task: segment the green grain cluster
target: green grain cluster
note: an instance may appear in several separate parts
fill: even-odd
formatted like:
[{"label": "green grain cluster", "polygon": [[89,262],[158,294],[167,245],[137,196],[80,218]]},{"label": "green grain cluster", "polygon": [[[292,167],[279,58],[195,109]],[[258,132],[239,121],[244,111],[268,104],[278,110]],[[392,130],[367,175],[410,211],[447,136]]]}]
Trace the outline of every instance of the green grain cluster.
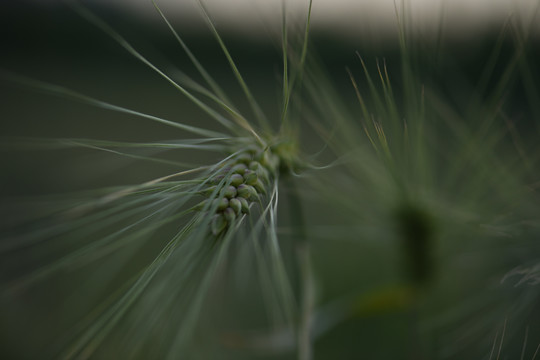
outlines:
[{"label": "green grain cluster", "polygon": [[250,212],[250,207],[255,203],[261,201],[261,197],[266,194],[271,182],[276,176],[276,172],[279,166],[279,159],[269,148],[265,149],[254,147],[247,150],[242,150],[236,153],[218,169],[209,182],[209,186],[201,192],[207,198],[196,207],[202,209],[210,208],[209,212],[213,213],[211,225],[211,231],[214,236],[222,234],[240,217]]}]

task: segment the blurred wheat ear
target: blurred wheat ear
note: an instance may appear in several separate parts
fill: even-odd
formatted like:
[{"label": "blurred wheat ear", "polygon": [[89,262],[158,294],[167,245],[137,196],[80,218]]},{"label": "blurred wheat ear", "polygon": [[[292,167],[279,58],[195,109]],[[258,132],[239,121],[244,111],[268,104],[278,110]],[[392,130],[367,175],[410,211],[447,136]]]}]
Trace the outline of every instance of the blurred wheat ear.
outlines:
[{"label": "blurred wheat ear", "polygon": [[[406,19],[398,15],[400,48],[400,72],[390,74],[384,61],[367,61],[358,53],[358,64],[348,71],[358,102],[354,111],[343,102],[322,69],[313,66],[314,75],[306,78],[306,86],[315,106],[313,113],[319,116],[318,130],[332,151],[345,157],[326,182],[320,176],[317,180],[321,189],[331,181],[339,190],[325,200],[344,209],[332,221],[338,224],[326,231],[328,225],[321,225],[312,235],[329,234],[355,244],[364,243],[367,255],[356,253],[359,264],[356,276],[349,276],[350,289],[356,279],[356,291],[332,305],[330,313],[339,313],[351,323],[357,318],[359,331],[367,331],[360,323],[370,323],[368,316],[374,312],[398,314],[386,325],[406,335],[407,341],[392,343],[413,358],[488,358],[493,340],[500,346],[499,356],[520,357],[524,330],[533,327],[538,340],[538,286],[525,286],[513,288],[500,282],[516,275],[532,285],[538,258],[538,216],[540,212],[537,187],[531,188],[540,174],[529,166],[530,162],[538,163],[537,127],[538,91],[530,87],[525,92],[529,100],[521,110],[531,118],[523,120],[533,133],[517,133],[508,114],[510,94],[520,80],[528,84],[532,64],[524,52],[532,28],[509,21],[502,31],[483,72],[471,87],[452,88],[438,83],[418,69],[434,54],[417,49],[426,45],[411,36]],[[507,332],[504,347],[495,330],[506,317],[512,320],[510,341]],[[515,50],[507,60],[501,57],[500,47],[510,33]],[[435,53],[435,58],[453,60],[451,54]],[[465,102],[451,96],[455,90],[461,96],[467,94]],[[377,282],[362,273],[378,273]],[[379,261],[368,261],[376,253]],[[380,332],[389,337],[396,332]],[[504,70],[494,72],[495,64]],[[445,60],[437,64],[444,68]]]},{"label": "blurred wheat ear", "polygon": [[[38,306],[39,320],[31,333],[34,349],[27,349],[29,356],[71,359],[104,358],[189,358],[195,354],[213,359],[226,346],[235,348],[247,329],[288,329],[293,346],[300,359],[311,359],[310,321],[312,301],[312,282],[308,248],[304,240],[297,236],[301,285],[294,285],[290,279],[291,265],[284,260],[277,229],[279,190],[283,179],[293,185],[293,176],[307,166],[299,153],[296,121],[290,114],[306,57],[311,9],[310,0],[299,60],[290,63],[285,6],[283,25],[283,85],[281,121],[270,122],[247,85],[202,1],[196,1],[251,109],[250,115],[241,113],[176,31],[156,2],[152,1],[154,7],[205,83],[199,83],[184,74],[174,78],[152,63],[106,22],[76,1],[67,1],[73,10],[173,87],[215,123],[208,128],[145,113],[101,100],[58,85],[46,83],[6,71],[1,72],[3,78],[18,85],[169,127],[174,140],[134,142],[73,138],[47,139],[26,138],[6,139],[5,145],[11,149],[68,151],[79,148],[124,157],[128,161],[161,164],[175,170],[167,175],[148,179],[141,183],[44,198],[45,208],[39,211],[33,199],[30,205],[36,213],[31,217],[23,217],[7,226],[0,250],[7,275],[2,280],[2,305],[15,310],[17,303],[40,303],[30,299],[33,290],[42,297],[42,286],[57,286],[55,309],[50,312],[60,319],[51,332],[45,332],[51,321],[39,313],[45,310]],[[217,162],[200,164],[177,161],[166,155],[174,151],[211,152]],[[240,293],[252,298],[252,311],[260,311],[254,318],[242,315],[242,304],[230,306],[231,295]],[[297,192],[290,190],[294,214],[299,223],[288,225],[301,228],[302,216]],[[229,283],[233,291],[223,293],[221,283]],[[228,334],[225,319],[238,329]],[[243,348],[251,348],[250,340],[241,340]],[[238,314],[231,323],[228,312]],[[211,295],[219,293],[224,297],[220,301]]]}]

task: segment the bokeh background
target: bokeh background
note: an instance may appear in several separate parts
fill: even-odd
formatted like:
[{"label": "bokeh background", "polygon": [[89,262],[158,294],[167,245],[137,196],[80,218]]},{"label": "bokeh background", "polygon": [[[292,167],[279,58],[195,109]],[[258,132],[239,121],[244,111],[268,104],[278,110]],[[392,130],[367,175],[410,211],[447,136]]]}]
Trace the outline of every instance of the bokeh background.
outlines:
[{"label": "bokeh background", "polygon": [[[375,71],[375,60],[385,61],[390,73],[399,78],[400,68],[396,10],[401,13],[404,5],[406,19],[411,26],[418,66],[415,70],[420,78],[433,84],[458,102],[465,100],[468,90],[473,88],[502,34],[502,45],[495,70],[501,72],[516,51],[511,22],[530,35],[525,51],[533,59],[538,59],[540,35],[537,2],[524,0],[427,1],[351,1],[314,1],[310,50],[321,62],[344,100],[355,111],[356,99],[345,67],[349,67],[356,76],[360,76],[361,68],[356,51],[363,57],[371,70]],[[168,118],[185,117],[185,111],[194,111],[198,121],[205,121],[186,100],[107,36],[78,15],[62,1],[24,1],[3,1],[0,7],[2,43],[1,67],[6,70],[46,82],[61,85],[87,95],[119,105]],[[207,6],[235,60],[268,113],[276,115],[279,98],[281,10],[281,1],[206,1]],[[2,81],[2,110],[1,133],[7,136],[104,137],[134,140],[142,135],[149,136],[147,125],[122,119],[110,121],[108,112],[87,107],[81,113],[80,105],[37,93]],[[173,73],[179,70],[193,76],[195,70],[149,1],[96,1],[82,2],[110,24],[150,60]],[[187,44],[222,84],[241,98],[225,59],[207,27],[195,1],[183,0],[159,3]],[[10,170],[2,172],[2,192],[16,194],[21,187],[27,187],[22,192],[54,185],[58,180],[47,179],[47,173],[57,175],[58,168],[42,174],[40,182],[24,183],[32,176],[15,176],[16,171],[30,171],[12,159],[3,159]],[[308,1],[287,1],[288,20],[292,29],[301,30]],[[519,87],[512,89],[510,104],[519,112],[524,95]],[[80,169],[63,174],[66,180],[62,187],[81,182],[69,180],[73,173],[83,173],[84,178],[95,179],[94,175]],[[166,137],[166,131],[157,126],[150,131],[156,139]],[[537,80],[538,73],[530,73],[532,83]],[[125,131],[129,122],[130,132]]]}]

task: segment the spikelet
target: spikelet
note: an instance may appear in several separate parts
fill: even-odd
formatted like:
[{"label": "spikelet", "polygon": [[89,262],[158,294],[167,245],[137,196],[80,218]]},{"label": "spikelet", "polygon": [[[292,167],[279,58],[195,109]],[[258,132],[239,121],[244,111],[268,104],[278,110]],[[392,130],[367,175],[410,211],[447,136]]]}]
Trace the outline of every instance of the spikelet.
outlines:
[{"label": "spikelet", "polygon": [[[261,202],[272,182],[276,177],[276,173],[279,168],[280,161],[270,148],[251,147],[245,150],[238,151],[214,173],[208,186],[200,192],[208,198],[197,205],[196,209],[201,210],[207,208],[213,210],[210,232],[216,237],[226,232],[232,224],[246,214],[250,214],[250,208],[255,203]],[[213,201],[213,206],[205,206],[209,201]]]}]

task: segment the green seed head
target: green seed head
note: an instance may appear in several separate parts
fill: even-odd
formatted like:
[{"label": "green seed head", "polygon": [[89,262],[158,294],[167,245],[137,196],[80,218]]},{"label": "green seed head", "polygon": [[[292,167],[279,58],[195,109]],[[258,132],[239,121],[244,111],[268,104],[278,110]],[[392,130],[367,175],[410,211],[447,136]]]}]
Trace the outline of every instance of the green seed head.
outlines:
[{"label": "green seed head", "polygon": [[236,187],[231,185],[223,189],[222,190],[222,195],[226,198],[230,199],[235,197],[237,195],[237,191]]},{"label": "green seed head", "polygon": [[[217,236],[227,230],[234,221],[244,214],[249,214],[251,204],[259,200],[259,196],[265,194],[278,168],[281,157],[276,155],[273,147],[264,147],[252,144],[243,149],[239,153],[219,167],[215,175],[210,182],[214,185],[199,193],[211,197],[218,190],[220,195],[212,204],[216,210],[212,222],[212,233]],[[198,205],[203,209],[205,203]],[[223,187],[223,183],[230,184]]]},{"label": "green seed head", "polygon": [[243,175],[247,167],[245,164],[236,164],[232,169],[233,172],[238,174]]},{"label": "green seed head", "polygon": [[256,171],[259,178],[263,180],[264,182],[268,183],[270,182],[270,178],[269,173],[267,169],[261,166],[256,170]]},{"label": "green seed head", "polygon": [[243,184],[238,186],[238,196],[247,199],[256,199],[259,197],[258,196],[257,192],[253,186],[245,184]]},{"label": "green seed head", "polygon": [[264,184],[260,181],[262,180],[257,179],[253,185],[253,186],[256,190],[259,193],[266,194],[266,190]]},{"label": "green seed head", "polygon": [[224,215],[220,213],[221,214],[217,214],[212,218],[211,227],[212,234],[215,236],[219,235],[227,226],[227,222],[225,219]]},{"label": "green seed head", "polygon": [[247,152],[238,155],[235,160],[239,163],[249,164],[252,159],[252,156],[248,153]]},{"label": "green seed head", "polygon": [[218,184],[224,179],[225,175],[221,174],[219,174],[215,176],[210,180],[210,183],[217,185]]},{"label": "green seed head", "polygon": [[259,162],[255,161],[251,161],[249,164],[249,169],[254,171],[258,170],[260,166]]},{"label": "green seed head", "polygon": [[231,185],[236,187],[244,182],[244,178],[242,175],[234,173],[231,177]]},{"label": "green seed head", "polygon": [[229,206],[229,201],[228,199],[224,197],[224,198],[214,200],[214,205],[217,206],[217,211],[221,211],[225,209]]},{"label": "green seed head", "polygon": [[[242,204],[238,198],[234,198],[229,201],[229,207],[233,209],[234,210],[236,215],[239,215],[241,212],[242,208]],[[242,199],[244,198],[239,198]]]},{"label": "green seed head", "polygon": [[257,173],[254,171],[250,170],[246,170],[244,174],[243,178],[246,184],[251,185],[255,185],[258,179]]},{"label": "green seed head", "polygon": [[236,214],[234,210],[230,207],[229,207],[224,210],[223,215],[224,219],[229,223],[233,222],[236,218]]},{"label": "green seed head", "polygon": [[251,213],[250,212],[249,202],[244,198],[240,197],[237,197],[239,198],[235,198],[241,203],[241,209],[242,213],[247,214]]},{"label": "green seed head", "polygon": [[269,151],[268,150],[262,152],[258,154],[256,158],[260,163],[263,166],[269,169],[270,169],[274,170],[279,162],[279,159]]}]

